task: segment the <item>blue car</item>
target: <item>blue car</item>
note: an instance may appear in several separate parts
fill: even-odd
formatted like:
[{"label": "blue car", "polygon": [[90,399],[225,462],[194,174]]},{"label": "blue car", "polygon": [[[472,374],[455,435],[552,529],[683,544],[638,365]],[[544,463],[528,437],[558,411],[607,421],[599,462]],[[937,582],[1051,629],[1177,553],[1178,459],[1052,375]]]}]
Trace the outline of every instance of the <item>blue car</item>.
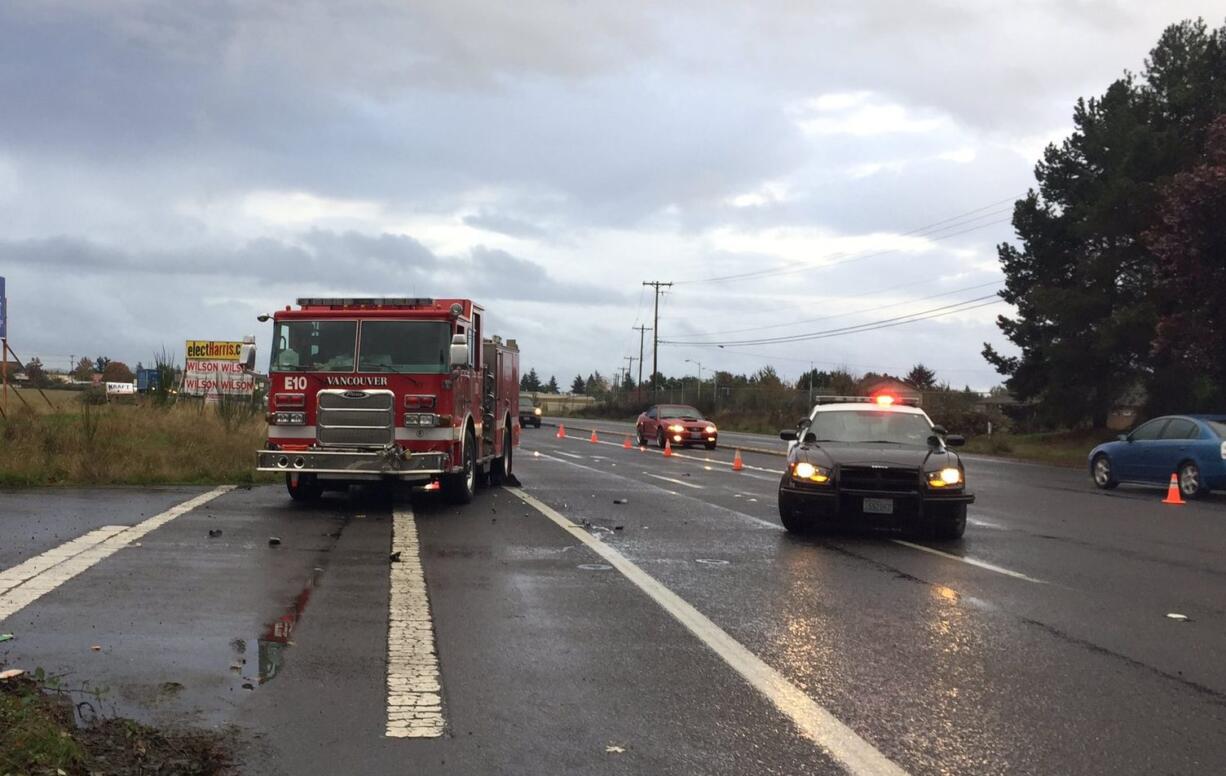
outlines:
[{"label": "blue car", "polygon": [[1089,455],[1089,467],[1092,478],[1099,488],[1112,489],[1122,482],[1167,484],[1172,474],[1177,474],[1180,491],[1184,498],[1196,498],[1214,490],[1226,489],[1226,415],[1183,415],[1160,417],[1147,422],[1115,441],[1104,443],[1094,448]]}]

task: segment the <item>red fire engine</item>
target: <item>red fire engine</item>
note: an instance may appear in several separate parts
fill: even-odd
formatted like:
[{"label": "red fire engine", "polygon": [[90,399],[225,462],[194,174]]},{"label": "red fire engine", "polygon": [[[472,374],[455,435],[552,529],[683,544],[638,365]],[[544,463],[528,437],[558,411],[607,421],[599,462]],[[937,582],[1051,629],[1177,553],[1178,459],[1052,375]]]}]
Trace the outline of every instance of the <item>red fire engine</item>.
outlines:
[{"label": "red fire engine", "polygon": [[257,470],[284,473],[289,493],[296,500],[317,499],[325,488],[342,488],[355,481],[400,481],[442,490],[458,504],[472,501],[478,481],[488,478],[497,484],[511,476],[513,449],[519,442],[518,412],[519,356],[516,341],[486,336],[483,308],[466,299],[370,298],[305,298],[275,314],[271,359],[267,445],[257,453]]}]

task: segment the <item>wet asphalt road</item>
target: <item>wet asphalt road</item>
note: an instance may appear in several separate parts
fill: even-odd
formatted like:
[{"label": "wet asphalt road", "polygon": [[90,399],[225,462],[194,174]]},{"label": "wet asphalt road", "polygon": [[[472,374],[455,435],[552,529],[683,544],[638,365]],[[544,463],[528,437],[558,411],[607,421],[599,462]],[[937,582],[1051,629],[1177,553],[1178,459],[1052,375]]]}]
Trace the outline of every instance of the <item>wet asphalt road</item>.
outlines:
[{"label": "wet asphalt road", "polygon": [[[967,478],[978,494],[964,541],[944,545],[881,534],[794,538],[780,529],[774,495],[781,458],[747,453],[745,472],[731,472],[729,451],[686,451],[670,458],[620,447],[620,439],[556,438],[549,429],[525,431],[515,468],[525,493],[565,518],[562,527],[509,489],[486,489],[466,508],[427,498],[393,503],[377,492],[330,496],[314,507],[292,505],[278,486],[226,492],[130,541],[0,621],[0,631],[17,637],[0,645],[0,662],[66,674],[69,686],[107,685],[100,710],[170,725],[232,726],[244,773],[588,773],[801,774],[846,772],[775,699],[749,685],[739,665],[633,582],[634,568],[654,580],[810,702],[850,728],[859,745],[911,773],[1221,773],[1226,760],[1226,498],[1165,508],[1156,490],[1122,487],[1109,495],[1094,490],[1083,472],[974,458]],[[431,739],[388,738],[387,725],[389,561],[394,510],[414,515],[437,652],[445,734]],[[209,488],[0,493],[0,575],[105,526],[133,526]],[[595,539],[629,564],[614,564],[579,539]]]}]

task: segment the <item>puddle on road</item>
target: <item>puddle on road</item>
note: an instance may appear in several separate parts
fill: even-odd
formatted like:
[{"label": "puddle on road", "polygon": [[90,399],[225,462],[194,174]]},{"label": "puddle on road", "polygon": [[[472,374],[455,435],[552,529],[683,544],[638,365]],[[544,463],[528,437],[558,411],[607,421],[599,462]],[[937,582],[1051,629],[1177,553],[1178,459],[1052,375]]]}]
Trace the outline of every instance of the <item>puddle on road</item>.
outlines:
[{"label": "puddle on road", "polygon": [[242,689],[251,690],[270,681],[277,676],[284,663],[284,651],[293,644],[293,633],[304,615],[312,595],[319,586],[325,569],[321,566],[315,568],[284,614],[267,624],[256,640],[257,648],[255,677],[249,674],[248,643],[238,637],[229,643],[234,653],[231,669],[241,668]]}]

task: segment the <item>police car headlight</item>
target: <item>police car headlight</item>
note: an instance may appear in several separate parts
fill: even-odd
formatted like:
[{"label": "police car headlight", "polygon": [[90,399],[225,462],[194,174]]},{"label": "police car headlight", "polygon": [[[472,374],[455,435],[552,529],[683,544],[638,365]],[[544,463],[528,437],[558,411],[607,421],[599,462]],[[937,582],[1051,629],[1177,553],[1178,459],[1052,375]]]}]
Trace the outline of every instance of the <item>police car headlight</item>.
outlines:
[{"label": "police car headlight", "polygon": [[820,484],[827,484],[830,480],[830,473],[828,469],[807,462],[801,461],[793,465],[792,470],[792,477],[796,480]]},{"label": "police car headlight", "polygon": [[538,416],[542,415],[542,409],[538,407],[539,408],[534,408],[534,415]]},{"label": "police car headlight", "polygon": [[963,476],[961,470],[952,467],[948,467],[937,471],[927,473],[928,486],[936,488],[950,488],[957,487],[963,484]]}]

